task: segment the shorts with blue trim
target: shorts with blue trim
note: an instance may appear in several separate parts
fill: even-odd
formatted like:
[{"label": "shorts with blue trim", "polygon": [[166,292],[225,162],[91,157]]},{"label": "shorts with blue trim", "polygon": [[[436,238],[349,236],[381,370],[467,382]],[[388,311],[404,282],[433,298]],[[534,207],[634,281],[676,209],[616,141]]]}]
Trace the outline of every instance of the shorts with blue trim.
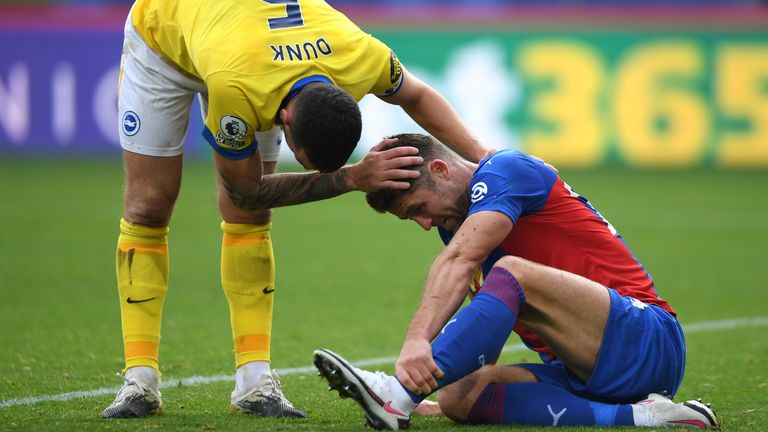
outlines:
[{"label": "shorts with blue trim", "polygon": [[[203,81],[180,71],[164,58],[149,47],[134,27],[129,12],[124,29],[124,37],[119,86],[118,108],[120,117],[120,143],[122,148],[131,152],[149,156],[171,157],[183,154],[183,147],[189,124],[189,114],[195,95],[198,96],[202,118],[206,119],[208,106],[207,87]],[[258,148],[262,162],[277,162],[283,133],[278,125],[267,131],[256,131],[254,143],[250,145]]]},{"label": "shorts with blue trim", "polygon": [[686,351],[684,336],[680,324],[670,313],[659,307],[641,302],[631,297],[622,297],[618,292],[609,288],[611,306],[597,361],[592,375],[587,383],[582,382],[559,361],[543,364],[521,364],[515,365],[528,369],[542,382],[558,386],[587,399],[609,403],[632,403],[643,399],[650,393],[659,393],[673,396],[680,386],[685,369]]}]

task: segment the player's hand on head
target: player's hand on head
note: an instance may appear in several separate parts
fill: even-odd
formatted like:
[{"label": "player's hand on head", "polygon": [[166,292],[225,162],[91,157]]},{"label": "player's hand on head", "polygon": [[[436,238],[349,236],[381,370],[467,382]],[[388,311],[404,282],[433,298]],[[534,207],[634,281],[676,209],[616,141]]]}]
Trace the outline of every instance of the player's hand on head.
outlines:
[{"label": "player's hand on head", "polygon": [[423,158],[418,155],[418,150],[414,147],[399,147],[382,150],[396,141],[396,139],[385,139],[372,148],[361,161],[350,167],[348,173],[354,190],[366,192],[372,192],[384,189],[408,189],[410,185],[407,180],[418,178],[420,174],[416,171],[403,168],[423,163]]},{"label": "player's hand on head", "polygon": [[398,138],[383,138],[381,142],[380,142],[376,145],[372,147],[370,151],[372,152],[374,151],[379,152],[391,145],[392,145],[398,141]]},{"label": "player's hand on head", "polygon": [[427,395],[437,390],[438,386],[437,380],[444,376],[443,371],[439,369],[432,356],[431,344],[426,340],[406,339],[395,366],[396,375],[398,379],[407,389],[416,394]]}]

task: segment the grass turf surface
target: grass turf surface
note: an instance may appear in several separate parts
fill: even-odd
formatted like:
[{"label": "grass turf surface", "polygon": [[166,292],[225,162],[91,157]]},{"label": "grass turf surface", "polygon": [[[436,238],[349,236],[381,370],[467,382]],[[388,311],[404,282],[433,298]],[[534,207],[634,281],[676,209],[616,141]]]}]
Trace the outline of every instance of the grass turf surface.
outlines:
[{"label": "grass turf surface", "polygon": [[[120,386],[116,373],[122,366],[119,313],[114,278],[114,252],[121,209],[121,167],[114,161],[46,161],[4,160],[0,162],[0,246],[0,403],[23,398]],[[417,301],[425,273],[440,244],[437,234],[367,209],[362,194],[354,193],[328,201],[275,210],[273,235],[277,264],[277,285],[272,349],[275,368],[310,366],[312,349],[326,346],[352,360],[395,356]],[[768,237],[767,171],[631,171],[605,169],[560,173],[575,189],[587,197],[616,227],[656,281],[658,291],[678,310],[682,324],[768,315]],[[220,233],[215,205],[212,166],[204,161],[188,164],[170,235],[171,281],[165,307],[161,361],[165,379],[232,374],[233,363],[228,310],[219,282]],[[261,419],[229,413],[228,404],[232,381],[163,389],[167,415],[137,420],[102,421],[97,415],[114,397],[110,395],[0,407],[0,430],[360,430],[363,416],[352,402],[339,400],[312,373],[284,375],[284,390],[296,406],[306,409],[311,417],[305,421]],[[701,396],[714,403],[727,431],[768,430],[768,339],[762,326],[689,333],[687,375],[676,400]],[[444,419],[414,418],[413,430],[440,430],[459,427]],[[516,351],[504,355],[505,362],[534,361],[533,353]],[[391,373],[391,365],[378,367]]]}]

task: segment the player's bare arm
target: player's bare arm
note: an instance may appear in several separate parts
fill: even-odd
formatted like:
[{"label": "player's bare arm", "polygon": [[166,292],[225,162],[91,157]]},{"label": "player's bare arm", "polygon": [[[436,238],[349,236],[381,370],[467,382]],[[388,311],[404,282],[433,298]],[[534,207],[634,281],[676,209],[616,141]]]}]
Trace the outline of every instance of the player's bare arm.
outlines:
[{"label": "player's bare arm", "polygon": [[433,263],[428,274],[420,304],[410,323],[402,349],[396,364],[396,374],[401,383],[414,393],[430,393],[438,387],[435,377],[442,377],[442,372],[433,361],[430,343],[460,306],[466,293],[466,288],[474,272],[491,252],[509,233],[513,225],[512,221],[502,213],[490,211],[481,211],[467,218],[449,244],[438,256]]},{"label": "player's bare arm", "polygon": [[433,136],[468,160],[477,162],[489,154],[489,150],[481,145],[445,97],[427,84],[403,68],[403,82],[401,87],[394,95],[381,97],[385,102],[400,105],[409,116]]},{"label": "player's bare arm", "polygon": [[272,208],[299,204],[331,198],[350,191],[348,184],[346,170],[342,169],[332,173],[286,173],[269,175],[262,177],[259,187],[254,191],[248,191],[244,193],[240,190],[222,173],[222,180],[230,198],[236,206],[244,210],[257,211]]},{"label": "player's bare arm", "polygon": [[[385,140],[374,148],[357,164],[349,165],[330,173],[311,172],[307,173],[282,173],[261,176],[257,182],[252,174],[231,169],[219,170],[225,188],[229,197],[237,207],[250,211],[258,211],[266,209],[300,204],[332,198],[351,191],[358,191],[368,192],[386,188],[404,189],[409,187],[409,183],[405,180],[418,177],[418,172],[401,168],[423,162],[414,147],[401,147],[382,151],[378,150],[390,140]],[[224,166],[235,165],[222,160]]]}]

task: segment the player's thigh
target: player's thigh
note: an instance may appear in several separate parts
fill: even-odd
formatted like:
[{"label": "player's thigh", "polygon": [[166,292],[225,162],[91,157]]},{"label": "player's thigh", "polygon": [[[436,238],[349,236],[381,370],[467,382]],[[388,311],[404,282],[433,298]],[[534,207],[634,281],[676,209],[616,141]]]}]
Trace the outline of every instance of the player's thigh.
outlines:
[{"label": "player's thigh", "polygon": [[472,409],[485,388],[490,384],[503,384],[519,382],[537,382],[536,376],[527,369],[513,365],[504,366],[488,365],[452,384],[440,389],[438,399],[442,412],[448,417],[457,422],[466,422]]},{"label": "player's thigh", "polygon": [[495,264],[513,273],[520,284],[526,297],[525,306],[521,312],[519,322],[536,333],[578,377],[584,380],[588,379],[596,362],[600,348],[603,334],[610,310],[610,296],[606,287],[578,275],[515,257],[505,257]]},{"label": "player's thigh", "polygon": [[124,216],[130,222],[151,226],[165,226],[169,223],[175,202],[179,194],[182,170],[182,155],[168,157],[148,156],[124,150],[123,155],[125,177]]},{"label": "player's thigh", "polygon": [[189,124],[189,112],[195,93],[206,91],[204,83],[180,72],[161,56],[149,48],[133,27],[129,16],[124,29],[124,38],[119,87],[118,107],[120,119],[119,130],[120,142],[123,149],[126,177],[125,202],[125,217],[132,222],[156,226],[168,224],[180,188],[183,144]]},{"label": "player's thigh", "polygon": [[595,396],[613,402],[638,401],[649,393],[660,393],[672,396],[680,386],[684,373],[686,357],[685,341],[682,328],[673,315],[657,306],[644,303],[632,297],[622,296],[614,290],[610,290],[611,300],[611,310],[605,332],[598,362],[590,381],[582,385],[576,384],[574,388],[591,398]]},{"label": "player's thigh", "polygon": [[149,48],[132,26],[129,18],[125,26],[118,99],[120,143],[123,149],[135,153],[151,156],[176,156],[182,154],[184,141],[189,125],[189,113],[195,94],[206,91],[204,83],[179,71],[160,55]]}]

